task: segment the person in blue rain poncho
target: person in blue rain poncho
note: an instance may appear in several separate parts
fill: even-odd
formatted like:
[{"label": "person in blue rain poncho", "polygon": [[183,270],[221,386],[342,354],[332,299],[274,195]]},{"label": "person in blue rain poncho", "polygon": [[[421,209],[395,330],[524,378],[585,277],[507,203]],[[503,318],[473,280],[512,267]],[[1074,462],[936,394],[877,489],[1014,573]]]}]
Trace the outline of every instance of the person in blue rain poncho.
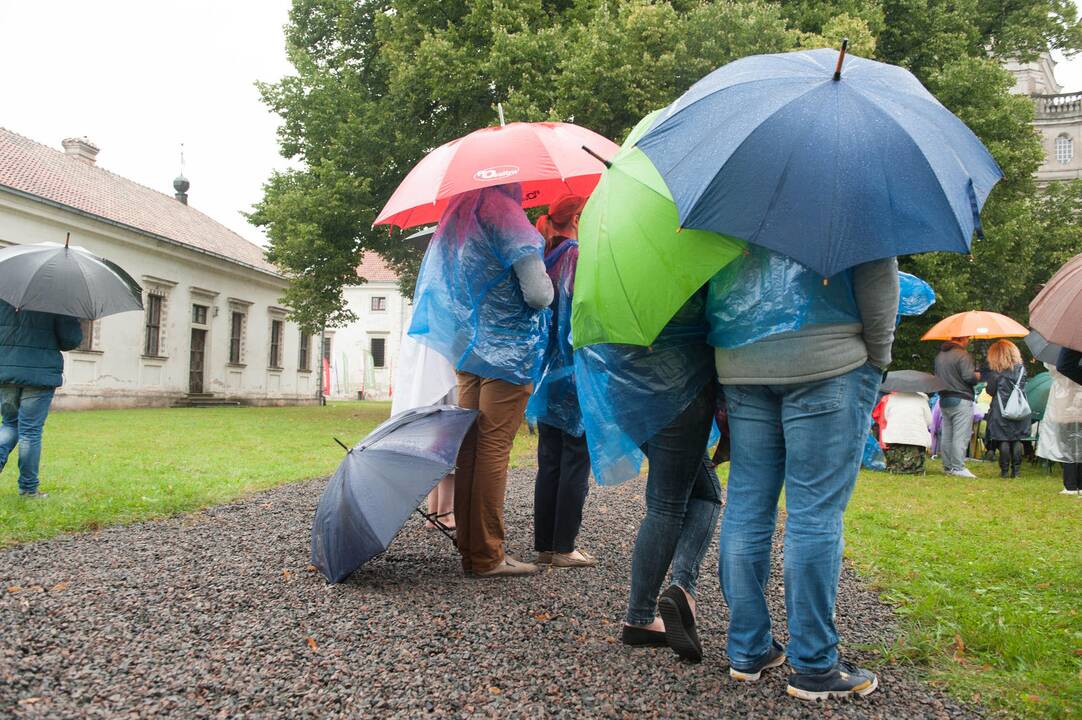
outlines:
[{"label": "person in blue rain poncho", "polygon": [[588,567],[596,564],[596,558],[575,546],[582,519],[582,510],[588,493],[590,462],[575,382],[571,330],[571,309],[578,254],[577,236],[579,216],[587,199],[577,195],[569,194],[557,198],[537,221],[537,228],[546,238],[546,265],[555,290],[552,326],[541,377],[527,406],[526,417],[538,427],[538,473],[535,481],[534,510],[535,549],[538,553],[537,564],[550,564],[557,567]]},{"label": "person in blue rain poncho", "polygon": [[464,193],[453,198],[442,216],[421,266],[409,335],[448,358],[458,373],[458,405],[479,411],[477,422],[464,439],[457,459],[454,511],[457,527],[456,540],[465,573],[481,577],[530,574],[538,568],[505,555],[503,511],[510,451],[528,399],[540,371],[547,339],[553,290],[542,257],[544,241],[521,209],[521,187],[514,183]]},{"label": "person in blue rain poncho", "polygon": [[[721,534],[719,571],[723,593],[731,612],[727,647],[733,680],[755,682],[764,670],[789,662],[794,672],[789,676],[788,693],[802,699],[872,693],[879,684],[875,674],[838,657],[834,612],[842,555],[842,517],[857,478],[872,408],[889,362],[900,298],[897,264],[894,258],[863,264],[825,280],[787,257],[750,245],[748,256],[713,279],[707,313],[718,378],[724,389],[731,439],[731,465]],[[786,649],[772,637],[770,614],[764,592],[769,582],[771,549],[779,497],[784,487],[786,508],[784,587],[790,640]]]},{"label": "person in blue rain poncho", "polygon": [[[700,565],[715,531],[720,511],[720,482],[705,456],[715,405],[712,352],[706,343],[705,286],[680,309],[650,347],[608,344],[585,346],[575,353],[576,376],[586,435],[596,478],[606,485],[637,477],[644,454],[650,460],[646,488],[646,514],[638,530],[633,552],[628,607],[620,642],[633,646],[670,646],[678,655],[694,662],[702,661],[702,650],[695,627],[694,608]],[[671,586],[658,596],[671,567]]]}]

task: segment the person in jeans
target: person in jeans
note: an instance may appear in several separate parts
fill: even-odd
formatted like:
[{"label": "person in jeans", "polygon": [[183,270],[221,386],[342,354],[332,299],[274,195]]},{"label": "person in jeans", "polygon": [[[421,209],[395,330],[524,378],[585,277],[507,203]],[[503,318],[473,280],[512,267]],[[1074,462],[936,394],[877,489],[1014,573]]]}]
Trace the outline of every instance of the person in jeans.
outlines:
[{"label": "person in jeans", "polygon": [[944,470],[949,475],[968,478],[976,476],[964,466],[973,428],[974,388],[981,378],[974,361],[966,347],[970,338],[960,337],[943,343],[934,363],[935,375],[946,384],[946,389],[940,392],[940,410],[942,417],[942,435],[939,448]]},{"label": "person in jeans", "polygon": [[[732,679],[754,683],[764,670],[790,662],[788,694],[803,699],[871,693],[879,686],[876,675],[839,657],[834,616],[843,549],[843,515],[856,481],[871,415],[884,372],[890,361],[899,296],[897,264],[893,258],[861,265],[826,283],[800,281],[801,293],[812,310],[802,326],[731,348],[719,344],[712,332],[718,378],[725,390],[731,439],[731,466],[721,533],[719,572],[723,593],[730,610],[728,649]],[[785,489],[784,590],[790,640],[787,649],[774,639],[766,596],[779,496]],[[798,280],[761,286],[761,307],[776,307],[792,295]],[[851,321],[822,321],[816,313],[830,293]]]},{"label": "person in jeans", "polygon": [[553,320],[542,375],[527,406],[527,419],[538,424],[538,471],[535,481],[534,504],[534,532],[537,563],[564,568],[595,566],[597,561],[593,556],[575,545],[581,525],[583,508],[589,489],[590,462],[573,370],[573,352],[570,336],[571,307],[578,256],[578,220],[587,199],[579,195],[565,194],[549,205],[548,212],[539,217],[536,227],[546,240],[545,261],[555,292],[552,308]]},{"label": "person in jeans", "polygon": [[82,334],[78,318],[35,311],[17,311],[10,305],[0,300],[0,412],[2,419],[0,430],[0,472],[4,469],[11,453],[18,444],[18,490],[20,497],[41,498],[48,494],[39,491],[39,469],[43,428],[56,388],[62,384],[64,363],[61,351],[74,349],[82,342]]},{"label": "person in jeans", "polygon": [[[705,342],[705,292],[699,291],[673,317],[650,348],[622,346],[623,360],[614,367],[629,397],[639,395],[613,421],[628,427],[654,427],[641,446],[649,462],[645,496],[647,510],[638,530],[633,550],[628,605],[620,642],[632,646],[668,646],[681,657],[694,663],[702,660],[702,647],[696,629],[696,592],[701,563],[715,531],[720,513],[721,493],[719,479],[705,455],[715,408],[715,390],[709,346]],[[658,398],[644,415],[641,399],[652,394]],[[670,586],[658,595],[671,568]]]},{"label": "person in jeans", "polygon": [[1023,456],[1023,439],[1029,437],[1032,418],[1027,414],[1024,418],[1010,419],[1003,416],[1003,410],[1015,388],[1025,392],[1026,374],[1020,351],[1016,345],[1008,340],[1001,340],[992,344],[988,349],[989,375],[987,382],[987,391],[992,400],[987,417],[989,448],[998,447],[1001,478],[1018,477]]},{"label": "person in jeans", "polygon": [[446,357],[457,371],[458,405],[480,411],[476,421],[463,440],[457,459],[454,493],[456,540],[464,573],[482,578],[535,573],[538,566],[506,556],[504,548],[504,505],[510,452],[535,380],[539,374],[547,339],[553,290],[542,257],[544,240],[521,210],[522,190],[517,183],[463,193],[451,199],[429,244],[419,274],[409,334]]}]

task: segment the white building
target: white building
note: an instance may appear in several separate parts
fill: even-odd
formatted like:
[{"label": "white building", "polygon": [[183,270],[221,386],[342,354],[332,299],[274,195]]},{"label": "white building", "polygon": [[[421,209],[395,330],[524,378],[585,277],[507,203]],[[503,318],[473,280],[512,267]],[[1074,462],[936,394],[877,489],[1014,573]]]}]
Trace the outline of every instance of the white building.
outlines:
[{"label": "white building", "polygon": [[72,243],[120,264],[144,287],[144,312],[125,313],[84,324],[84,346],[65,354],[65,383],[56,396],[56,408],[147,406],[232,401],[254,404],[288,404],[318,400],[318,340],[301,333],[278,302],[288,282],[264,257],[263,250],[186,204],[188,181],[176,179],[174,198],[114,174],[96,165],[97,148],[84,138],[64,140],[62,152],[0,128],[0,245],[64,241],[70,231]]},{"label": "white building", "polygon": [[330,362],[330,397],[340,399],[389,399],[393,391],[392,379],[398,356],[402,330],[410,320],[411,310],[410,302],[399,293],[397,276],[376,253],[365,253],[356,274],[366,282],[345,288],[344,295],[347,306],[359,319],[345,327],[327,331],[326,339]]},{"label": "white building", "polygon": [[1064,93],[1054,74],[1055,63],[1047,52],[1037,60],[1029,63],[1006,62],[1005,67],[1017,77],[1014,92],[1031,96],[1035,104],[1035,126],[1040,133],[1045,153],[1045,160],[1037,172],[1037,181],[1042,182],[1082,179],[1082,92]]}]

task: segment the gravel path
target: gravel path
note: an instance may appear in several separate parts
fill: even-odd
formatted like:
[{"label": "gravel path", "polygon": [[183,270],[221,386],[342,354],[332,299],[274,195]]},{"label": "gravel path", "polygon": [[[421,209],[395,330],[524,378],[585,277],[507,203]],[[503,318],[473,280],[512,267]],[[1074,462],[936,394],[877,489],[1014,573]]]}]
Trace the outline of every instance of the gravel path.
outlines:
[{"label": "gravel path", "polygon": [[[774,671],[757,686],[739,686],[729,681],[724,647],[726,614],[715,573],[716,549],[707,556],[701,588],[701,631],[707,655],[702,666],[684,664],[667,650],[630,650],[616,643],[626,597],[631,543],[642,512],[642,483],[591,491],[580,544],[601,558],[597,569],[556,571],[525,579],[481,580],[463,578],[448,540],[412,522],[388,552],[338,586],[328,586],[308,565],[309,526],[323,480],[287,485],[233,504],[186,516],[20,546],[0,552],[0,717],[328,717],[341,716],[530,717],[891,718],[974,717],[975,708],[958,706],[897,667],[881,667],[881,690],[866,699],[810,706],[784,696],[784,672]],[[891,613],[845,571],[837,621],[855,659],[874,659],[851,646],[884,642],[893,632]],[[531,557],[532,473],[514,472],[508,503],[509,548],[517,557]],[[771,598],[776,621],[783,617],[780,587],[775,583]]]}]

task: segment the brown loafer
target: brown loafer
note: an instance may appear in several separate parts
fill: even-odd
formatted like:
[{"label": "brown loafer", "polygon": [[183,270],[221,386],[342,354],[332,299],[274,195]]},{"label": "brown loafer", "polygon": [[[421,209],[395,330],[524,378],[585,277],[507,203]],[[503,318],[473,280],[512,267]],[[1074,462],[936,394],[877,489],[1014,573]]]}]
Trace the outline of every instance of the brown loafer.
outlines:
[{"label": "brown loafer", "polygon": [[534,563],[538,565],[548,565],[552,563],[552,559],[554,554],[552,551],[539,551]]},{"label": "brown loafer", "polygon": [[518,561],[506,555],[504,560],[494,568],[486,571],[474,571],[474,576],[483,578],[492,577],[504,577],[528,575],[537,573],[539,569],[537,565]]},{"label": "brown loafer", "polygon": [[553,567],[565,568],[584,567],[592,567],[597,565],[597,559],[584,551],[578,549],[578,553],[583,557],[576,557],[571,553],[552,553],[551,563]]}]

